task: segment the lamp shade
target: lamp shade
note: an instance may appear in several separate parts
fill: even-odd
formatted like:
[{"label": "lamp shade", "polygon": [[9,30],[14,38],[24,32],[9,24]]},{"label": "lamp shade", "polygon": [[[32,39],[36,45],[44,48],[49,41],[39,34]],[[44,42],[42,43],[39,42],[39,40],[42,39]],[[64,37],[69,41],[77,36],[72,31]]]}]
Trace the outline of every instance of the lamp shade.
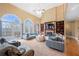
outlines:
[{"label": "lamp shade", "polygon": [[70,3],[69,5],[68,3],[67,11],[65,15],[65,19],[70,21],[75,20],[78,16],[79,18],[79,3]]}]

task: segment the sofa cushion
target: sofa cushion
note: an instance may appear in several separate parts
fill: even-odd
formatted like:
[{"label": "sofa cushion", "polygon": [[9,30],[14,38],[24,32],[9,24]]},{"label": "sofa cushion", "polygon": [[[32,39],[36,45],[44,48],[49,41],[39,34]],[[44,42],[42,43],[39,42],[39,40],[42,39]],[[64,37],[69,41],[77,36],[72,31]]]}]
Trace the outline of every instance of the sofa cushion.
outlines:
[{"label": "sofa cushion", "polygon": [[52,33],[52,36],[56,36],[56,33]]},{"label": "sofa cushion", "polygon": [[57,41],[57,38],[52,36],[50,36],[49,39],[55,41]]},{"label": "sofa cushion", "polygon": [[21,42],[17,41],[13,41],[11,42],[8,43],[17,47],[21,45]]},{"label": "sofa cushion", "polygon": [[64,42],[63,38],[57,37],[57,41]]}]

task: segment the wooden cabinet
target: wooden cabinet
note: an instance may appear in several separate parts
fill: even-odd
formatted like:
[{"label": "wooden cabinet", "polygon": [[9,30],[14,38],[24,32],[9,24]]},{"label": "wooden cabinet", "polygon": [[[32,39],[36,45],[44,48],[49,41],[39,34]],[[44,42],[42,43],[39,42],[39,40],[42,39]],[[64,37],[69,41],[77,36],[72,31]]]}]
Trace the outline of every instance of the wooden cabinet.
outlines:
[{"label": "wooden cabinet", "polygon": [[61,5],[57,7],[56,10],[57,15],[55,16],[57,17],[57,21],[61,21],[64,20],[64,5]]},{"label": "wooden cabinet", "polygon": [[60,34],[64,35],[64,21],[59,21],[57,22],[56,23],[56,33],[62,33]]},{"label": "wooden cabinet", "polygon": [[64,21],[50,21],[52,22],[47,22],[43,24],[41,24],[41,32],[43,32],[45,33],[46,36],[48,32],[50,34],[54,32],[55,33],[59,33],[63,35],[64,35]]}]

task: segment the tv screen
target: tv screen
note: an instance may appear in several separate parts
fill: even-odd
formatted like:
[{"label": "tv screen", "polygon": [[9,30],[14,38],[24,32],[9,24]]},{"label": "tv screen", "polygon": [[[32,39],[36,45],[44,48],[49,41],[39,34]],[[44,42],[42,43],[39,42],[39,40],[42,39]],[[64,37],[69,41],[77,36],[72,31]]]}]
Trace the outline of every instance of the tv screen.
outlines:
[{"label": "tv screen", "polygon": [[48,24],[48,29],[54,29],[55,28],[54,24]]}]

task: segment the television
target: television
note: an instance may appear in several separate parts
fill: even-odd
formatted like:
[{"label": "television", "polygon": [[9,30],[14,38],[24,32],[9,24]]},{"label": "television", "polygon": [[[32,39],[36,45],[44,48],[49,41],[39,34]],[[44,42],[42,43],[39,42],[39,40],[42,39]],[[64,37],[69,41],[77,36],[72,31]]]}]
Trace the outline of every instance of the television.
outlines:
[{"label": "television", "polygon": [[52,36],[52,32],[47,32],[46,35],[48,36]]},{"label": "television", "polygon": [[51,23],[46,24],[46,27],[44,27],[48,30],[53,30],[55,27],[55,25]]}]

